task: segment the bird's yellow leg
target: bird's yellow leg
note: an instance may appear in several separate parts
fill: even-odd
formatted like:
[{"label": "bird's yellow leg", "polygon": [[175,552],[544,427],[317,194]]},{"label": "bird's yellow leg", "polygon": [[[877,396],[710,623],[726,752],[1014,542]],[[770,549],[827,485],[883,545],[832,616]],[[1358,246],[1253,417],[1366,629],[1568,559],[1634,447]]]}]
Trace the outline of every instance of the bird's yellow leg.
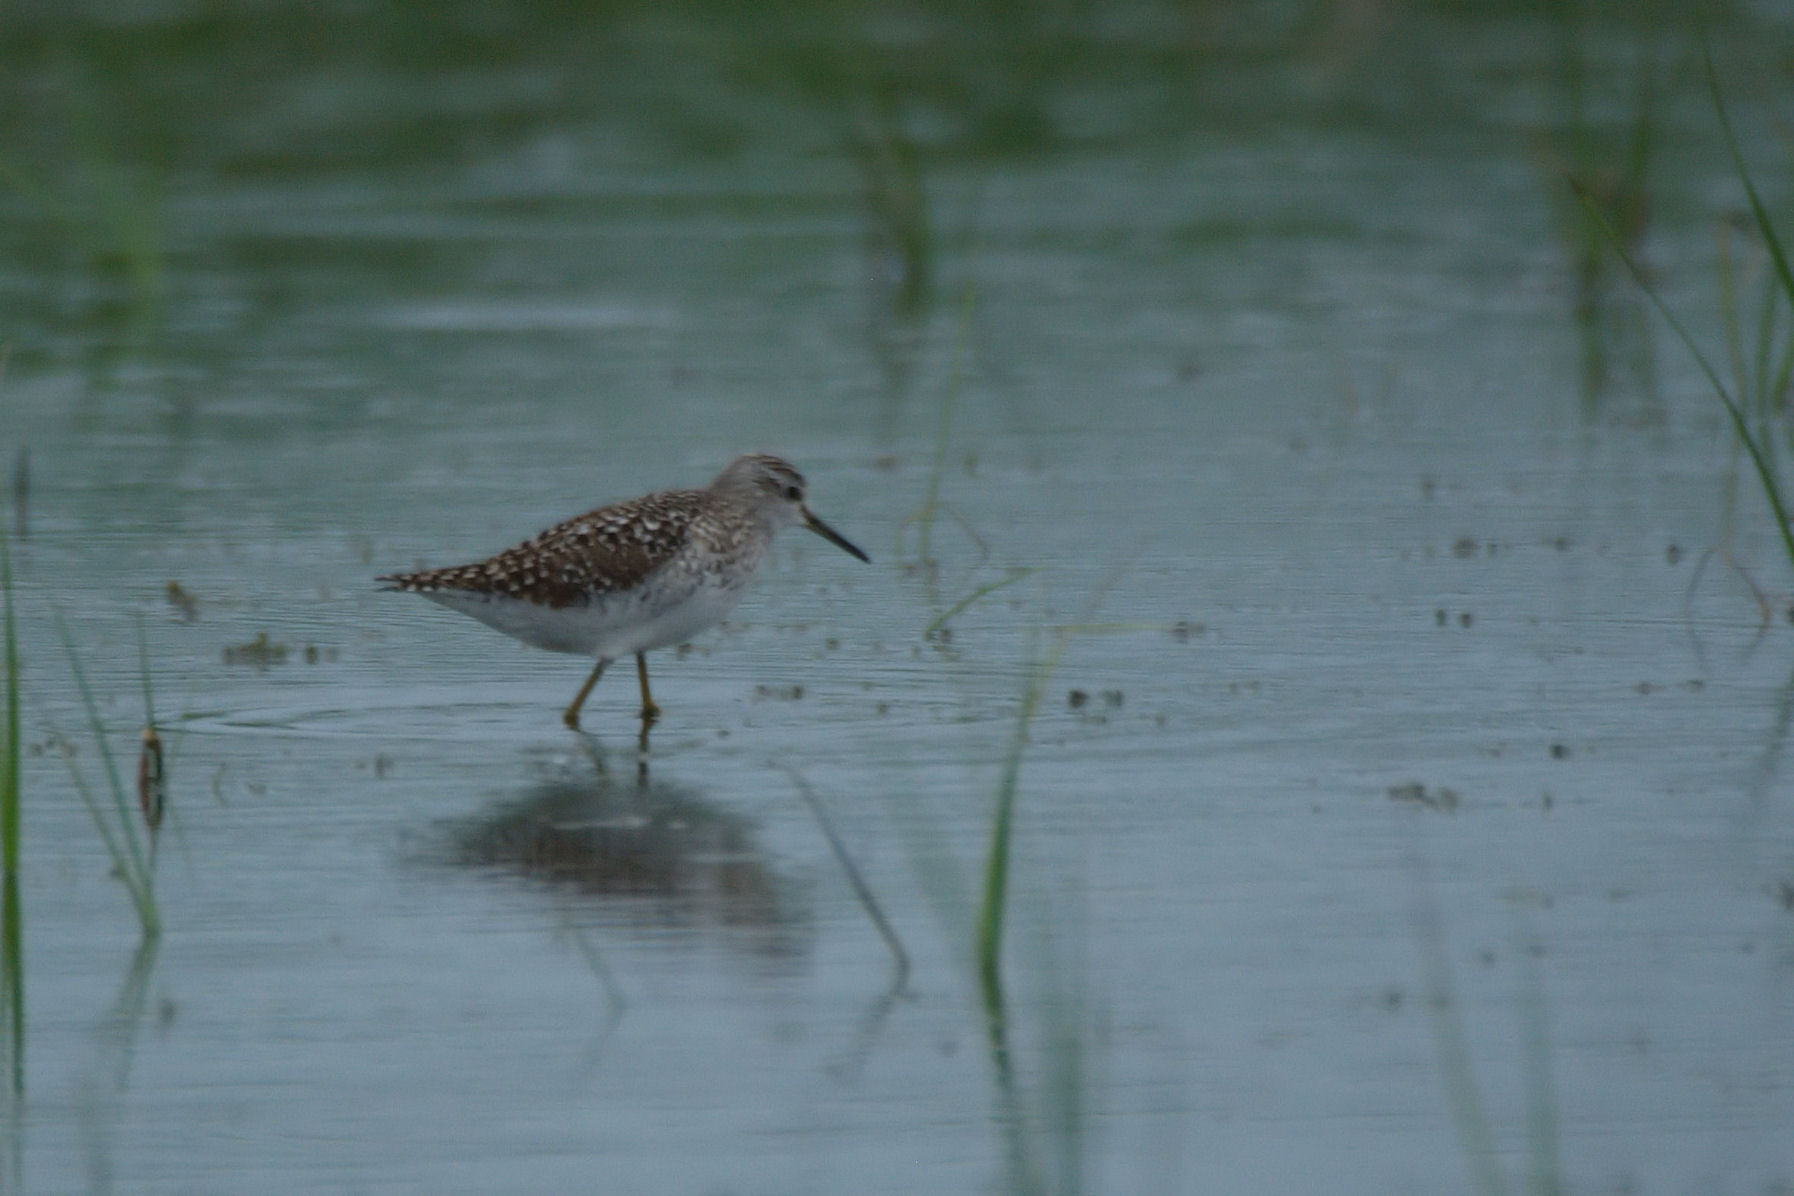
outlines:
[{"label": "bird's yellow leg", "polygon": [[637,653],[636,658],[642,702],[641,718],[645,726],[651,724],[659,718],[661,710],[651,699],[645,654]]},{"label": "bird's yellow leg", "polygon": [[579,711],[609,662],[604,659],[599,659],[591,673],[563,715],[563,721],[570,729],[579,730]]}]

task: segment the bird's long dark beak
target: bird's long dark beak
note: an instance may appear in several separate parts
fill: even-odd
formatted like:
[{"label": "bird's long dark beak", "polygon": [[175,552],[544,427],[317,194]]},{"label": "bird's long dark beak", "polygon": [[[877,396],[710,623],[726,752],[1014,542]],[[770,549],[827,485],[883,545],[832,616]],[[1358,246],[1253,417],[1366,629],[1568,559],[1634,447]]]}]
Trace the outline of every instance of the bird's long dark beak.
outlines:
[{"label": "bird's long dark beak", "polygon": [[864,562],[870,563],[870,559],[865,553],[818,518],[805,506],[802,511],[806,527],[850,554]]}]

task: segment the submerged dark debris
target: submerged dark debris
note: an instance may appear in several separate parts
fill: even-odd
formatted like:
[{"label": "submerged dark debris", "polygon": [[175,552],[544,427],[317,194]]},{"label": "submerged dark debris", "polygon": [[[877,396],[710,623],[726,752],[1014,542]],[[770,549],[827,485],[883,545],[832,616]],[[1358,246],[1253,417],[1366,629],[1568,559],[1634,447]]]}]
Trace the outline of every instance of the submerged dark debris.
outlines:
[{"label": "submerged dark debris", "polygon": [[[1119,689],[1106,689],[1095,695],[1082,689],[1074,688],[1067,692],[1067,704],[1069,709],[1079,711],[1092,706],[1093,697],[1100,697],[1102,710],[1113,711],[1121,709],[1125,703],[1125,692]],[[1106,717],[1093,708],[1083,716],[1086,720],[1106,721]]]},{"label": "submerged dark debris", "polygon": [[223,662],[227,665],[249,665],[264,669],[270,666],[285,663],[289,652],[288,644],[271,641],[265,631],[258,633],[255,639],[244,644],[226,647],[223,651]]},{"label": "submerged dark debris", "polygon": [[153,841],[164,816],[166,805],[166,778],[163,745],[154,724],[146,724],[141,733],[141,748],[137,773],[137,789],[141,813]]},{"label": "submerged dark debris", "polygon": [[801,700],[804,696],[804,690],[802,686],[797,684],[786,686],[760,684],[755,686],[754,695],[756,699],[765,700],[781,700],[792,701]]},{"label": "submerged dark debris", "polygon": [[176,580],[169,580],[166,585],[164,595],[166,601],[181,623],[190,623],[196,621],[198,614],[198,599]]},{"label": "submerged dark debris", "polygon": [[[285,664],[294,651],[289,644],[271,640],[265,631],[258,633],[255,639],[243,644],[223,648],[223,662],[227,665],[247,665],[262,669],[277,665]],[[338,660],[338,648],[307,643],[298,653],[307,665]]]},{"label": "submerged dark debris", "polygon": [[1459,794],[1452,788],[1441,786],[1432,790],[1420,782],[1411,782],[1389,787],[1387,792],[1390,799],[1418,805],[1446,812],[1455,812],[1460,803]]}]

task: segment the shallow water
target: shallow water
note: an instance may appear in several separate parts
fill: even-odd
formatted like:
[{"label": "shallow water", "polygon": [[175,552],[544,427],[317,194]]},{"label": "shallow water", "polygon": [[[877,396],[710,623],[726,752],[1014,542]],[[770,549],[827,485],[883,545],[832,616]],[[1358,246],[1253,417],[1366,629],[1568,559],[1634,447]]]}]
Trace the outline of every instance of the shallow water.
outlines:
[{"label": "shallow water", "polygon": [[[1620,299],[1608,382],[1590,392],[1538,138],[1552,131],[1553,26],[1412,12],[1368,29],[1242,31],[1142,8],[1002,54],[1006,31],[936,18],[766,31],[646,20],[476,28],[399,19],[288,56],[271,16],[198,29],[150,9],[130,36],[97,18],[14,43],[18,91],[52,97],[7,143],[74,215],[4,195],[5,442],[29,447],[28,537],[12,543],[25,655],[27,1090],[13,1110],[7,1178],[20,1191],[448,1190],[732,1192],[1477,1190],[1490,1156],[1516,1191],[1534,1167],[1572,1191],[1775,1192],[1794,1184],[1794,829],[1784,747],[1794,709],[1786,564],[1701,378],[1667,337],[1637,366],[1640,311]],[[639,754],[628,669],[602,681],[575,737],[557,719],[586,669],[371,582],[377,572],[478,558],[597,502],[706,478],[744,449],[779,450],[808,474],[815,510],[874,556],[871,568],[798,531],[727,625],[652,661],[664,718]],[[136,629],[143,626],[174,778],[157,879],[166,932],[147,950],[57,751],[100,773],[51,615],[66,617],[126,762],[143,718]],[[1700,92],[1664,101],[1651,249],[1668,296],[1713,331],[1712,222],[1736,194]],[[1028,681],[1071,626],[1022,753],[1006,959],[1010,1080],[992,1051],[968,950],[991,815]],[[799,790],[821,797],[914,959],[907,987],[834,860]],[[877,87],[817,68],[844,44],[904,84],[900,127],[880,124]],[[149,212],[158,283],[134,283],[131,233]],[[1589,43],[1624,66],[1647,31],[1618,28]],[[1030,572],[922,634],[943,610],[1014,569]]]}]

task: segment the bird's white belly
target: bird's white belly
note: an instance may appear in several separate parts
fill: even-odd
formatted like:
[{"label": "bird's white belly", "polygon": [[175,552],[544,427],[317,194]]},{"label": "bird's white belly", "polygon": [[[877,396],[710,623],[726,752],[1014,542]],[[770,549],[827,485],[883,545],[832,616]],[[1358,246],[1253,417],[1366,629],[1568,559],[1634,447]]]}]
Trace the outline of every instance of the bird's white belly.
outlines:
[{"label": "bird's white belly", "polygon": [[720,621],[738,603],[746,588],[744,577],[739,584],[725,584],[714,574],[703,574],[671,587],[664,584],[600,597],[588,604],[553,608],[502,595],[450,590],[427,592],[423,596],[468,616],[539,649],[611,659],[681,643]]}]

